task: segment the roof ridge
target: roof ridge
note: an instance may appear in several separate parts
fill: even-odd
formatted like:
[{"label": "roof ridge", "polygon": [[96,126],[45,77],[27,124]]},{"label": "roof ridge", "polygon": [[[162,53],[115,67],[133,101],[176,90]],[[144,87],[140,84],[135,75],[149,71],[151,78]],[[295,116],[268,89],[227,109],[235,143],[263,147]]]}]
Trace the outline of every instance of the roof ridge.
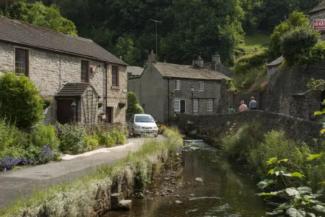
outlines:
[{"label": "roof ridge", "polygon": [[79,36],[80,35],[72,35],[65,33],[57,31],[48,27],[43,26],[39,26],[28,22],[26,21],[15,19],[10,18],[2,15],[0,15],[0,19],[2,18],[8,20],[6,21],[14,23],[27,26],[32,28],[46,31],[50,33],[52,33],[65,37],[67,37],[80,40],[94,43],[95,42],[91,39]]}]

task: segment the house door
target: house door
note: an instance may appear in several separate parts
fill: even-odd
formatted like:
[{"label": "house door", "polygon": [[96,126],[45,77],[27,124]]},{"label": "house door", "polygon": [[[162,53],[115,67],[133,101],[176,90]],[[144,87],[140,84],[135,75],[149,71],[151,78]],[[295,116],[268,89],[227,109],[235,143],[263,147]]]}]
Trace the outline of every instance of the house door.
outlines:
[{"label": "house door", "polygon": [[186,111],[186,105],[185,100],[180,100],[180,113],[185,113]]},{"label": "house door", "polygon": [[77,117],[76,112],[77,109],[75,104],[76,104],[74,100],[72,99],[61,99],[57,100],[57,118],[58,122],[62,124],[71,123],[78,120],[75,120],[75,117]]},{"label": "house door", "polygon": [[107,107],[106,110],[106,122],[109,123],[113,123],[113,107]]}]

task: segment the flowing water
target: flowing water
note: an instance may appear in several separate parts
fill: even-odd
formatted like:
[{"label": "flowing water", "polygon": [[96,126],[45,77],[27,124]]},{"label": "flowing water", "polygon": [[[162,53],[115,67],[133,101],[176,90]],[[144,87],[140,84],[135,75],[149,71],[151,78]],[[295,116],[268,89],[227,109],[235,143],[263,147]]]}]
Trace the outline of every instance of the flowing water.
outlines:
[{"label": "flowing water", "polygon": [[226,160],[219,156],[217,150],[201,142],[193,142],[188,141],[183,155],[184,161],[184,168],[178,181],[178,187],[172,195],[166,196],[157,195],[143,200],[135,200],[133,204],[133,209],[129,212],[112,212],[107,215],[110,217],[262,217],[265,211],[263,206],[263,202],[256,196],[256,188],[254,183],[249,179],[249,175],[233,169]]}]

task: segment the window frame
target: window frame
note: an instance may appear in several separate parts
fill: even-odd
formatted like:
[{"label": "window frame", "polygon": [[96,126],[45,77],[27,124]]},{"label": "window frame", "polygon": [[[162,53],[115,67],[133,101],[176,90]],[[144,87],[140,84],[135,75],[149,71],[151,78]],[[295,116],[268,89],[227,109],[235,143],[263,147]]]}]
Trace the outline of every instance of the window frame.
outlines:
[{"label": "window frame", "polygon": [[193,107],[192,110],[193,108],[193,113],[199,113],[199,99],[193,99]]},{"label": "window frame", "polygon": [[214,112],[214,100],[212,99],[208,99],[207,104],[207,112],[212,112],[210,113]]},{"label": "window frame", "polygon": [[174,112],[179,113],[180,113],[181,109],[181,104],[180,103],[181,99],[177,98],[175,98],[174,101]]},{"label": "window frame", "polygon": [[[29,76],[29,50],[24,48],[19,47],[15,47],[14,49],[15,53],[15,65],[14,63],[15,67],[15,74],[18,75],[22,75]],[[24,65],[25,65],[23,69],[24,70],[18,71],[18,69],[17,64],[20,64],[18,63],[17,62],[17,55],[18,57],[17,53],[20,51],[20,52],[24,52]]]},{"label": "window frame", "polygon": [[[111,81],[112,87],[116,87],[114,88],[120,87],[119,68],[118,66],[114,66],[113,64],[111,74]],[[115,77],[114,79],[114,75],[115,73]]]},{"label": "window frame", "polygon": [[181,89],[181,80],[177,79],[176,81],[175,79],[175,89],[176,91],[180,91]]},{"label": "window frame", "polygon": [[204,92],[205,90],[205,82],[203,81],[199,81],[199,92]]},{"label": "window frame", "polygon": [[[81,60],[81,82],[88,83],[90,82],[90,77],[89,79],[90,71],[90,62],[87,60]],[[85,69],[84,67],[86,66],[86,71],[85,78],[84,76],[84,72],[83,70]],[[86,65],[84,65],[85,63]]]}]

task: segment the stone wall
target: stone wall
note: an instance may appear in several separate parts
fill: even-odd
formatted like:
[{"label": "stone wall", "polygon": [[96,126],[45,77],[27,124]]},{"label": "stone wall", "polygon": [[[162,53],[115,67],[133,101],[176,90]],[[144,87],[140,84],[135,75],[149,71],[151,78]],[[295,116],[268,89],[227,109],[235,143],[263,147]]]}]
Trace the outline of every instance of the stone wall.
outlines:
[{"label": "stone wall", "polygon": [[281,114],[272,113],[260,111],[249,111],[249,112],[229,114],[219,115],[200,116],[180,115],[175,122],[178,126],[186,132],[198,137],[207,138],[212,135],[221,135],[233,127],[239,127],[245,124],[260,123],[261,130],[267,132],[273,130],[284,130],[289,137],[297,141],[302,141],[312,143],[314,138],[318,138],[320,134],[321,124]]},{"label": "stone wall", "polygon": [[[126,67],[119,66],[119,87],[113,87],[112,84],[112,68],[111,64],[108,68],[107,87],[107,106],[109,107],[113,107],[113,123],[122,123],[124,124],[126,120],[127,98],[127,76]],[[124,105],[123,107],[121,106]]]},{"label": "stone wall", "polygon": [[274,112],[278,113],[282,113],[306,119],[310,119],[315,111],[317,111],[320,109],[321,101],[321,93],[313,92],[309,92],[307,84],[312,78],[317,79],[324,79],[325,64],[317,64],[319,65],[302,66],[298,66],[290,68],[284,67],[280,68],[272,78],[270,79],[267,90],[263,96],[263,106],[266,111]]}]

